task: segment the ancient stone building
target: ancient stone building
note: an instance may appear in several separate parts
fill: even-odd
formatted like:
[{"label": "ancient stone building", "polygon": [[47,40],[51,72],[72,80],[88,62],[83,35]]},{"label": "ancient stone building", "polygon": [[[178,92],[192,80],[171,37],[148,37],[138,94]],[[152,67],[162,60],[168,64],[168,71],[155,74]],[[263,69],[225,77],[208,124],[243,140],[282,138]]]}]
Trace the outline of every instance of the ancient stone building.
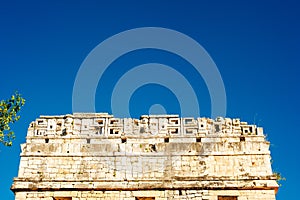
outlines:
[{"label": "ancient stone building", "polygon": [[238,119],[218,118],[214,120],[206,118],[180,118],[176,115],[145,115],[138,119],[125,118],[119,119],[105,113],[76,113],[72,115],[54,116],[42,116],[30,124],[25,144],[21,145],[22,150],[18,177],[14,179],[12,187],[16,200],[79,200],[114,199],[137,200],[146,199],[150,200],[185,199],[214,200],[275,200],[275,194],[278,187],[275,177],[272,172],[270,160],[269,142],[266,141],[262,128],[242,122]]}]

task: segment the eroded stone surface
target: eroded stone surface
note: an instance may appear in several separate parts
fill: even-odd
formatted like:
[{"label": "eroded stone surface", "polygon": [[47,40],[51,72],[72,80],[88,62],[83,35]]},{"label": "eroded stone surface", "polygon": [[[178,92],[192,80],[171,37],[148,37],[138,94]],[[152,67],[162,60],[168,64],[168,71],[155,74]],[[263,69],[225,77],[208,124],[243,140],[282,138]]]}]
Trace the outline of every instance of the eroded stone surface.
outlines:
[{"label": "eroded stone surface", "polygon": [[26,143],[21,145],[22,150],[18,177],[14,179],[12,189],[15,193],[16,200],[63,199],[80,199],[84,200],[105,199],[188,199],[213,200],[222,199],[255,200],[270,200],[275,199],[275,192],[278,186],[271,169],[269,143],[265,138],[262,128],[242,122],[238,119],[218,118],[214,120],[207,118],[180,118],[176,115],[144,115],[139,119],[120,119],[106,113],[76,113],[72,115],[52,116],[41,116],[29,125]]}]

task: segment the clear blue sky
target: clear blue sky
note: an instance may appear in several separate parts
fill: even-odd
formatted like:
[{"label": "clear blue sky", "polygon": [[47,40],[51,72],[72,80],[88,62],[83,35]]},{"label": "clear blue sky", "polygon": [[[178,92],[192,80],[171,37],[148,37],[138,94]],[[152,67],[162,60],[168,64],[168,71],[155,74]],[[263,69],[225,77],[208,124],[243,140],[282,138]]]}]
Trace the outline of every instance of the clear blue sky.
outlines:
[{"label": "clear blue sky", "polygon": [[[20,144],[25,142],[26,131],[29,123],[40,115],[61,114],[72,113],[72,90],[77,71],[85,58],[93,48],[110,36],[129,29],[148,26],[163,27],[179,31],[191,37],[203,46],[213,59],[219,70],[225,85],[227,97],[227,116],[240,118],[245,121],[263,126],[271,145],[274,170],[280,172],[286,179],[277,196],[277,200],[298,199],[299,172],[298,151],[300,135],[299,130],[299,107],[300,97],[299,90],[300,16],[298,1],[180,1],[174,0],[168,1],[99,1],[34,1],[0,1],[0,66],[1,80],[0,99],[7,99],[16,89],[28,100],[22,112],[22,119],[13,126],[17,136],[12,148],[0,146],[0,200],[14,200],[13,194],[9,189],[13,177],[17,176],[20,148]],[[160,51],[136,51],[126,57],[118,59],[107,71],[106,80],[107,87],[98,87],[96,98],[96,110],[111,112],[110,107],[111,82],[123,73],[121,66],[132,66],[153,61],[176,67],[179,63],[184,65],[183,61],[173,55]],[[168,112],[178,112],[178,102],[170,91],[158,85],[146,85],[135,92],[131,100],[132,114],[135,118],[146,112],[150,105],[159,102],[166,105]],[[201,78],[190,76],[190,80],[193,85],[198,81],[199,85],[195,87],[198,94],[202,116],[210,116],[210,101],[206,86]],[[183,70],[181,74],[193,74]],[[149,94],[155,94],[155,100]]]}]

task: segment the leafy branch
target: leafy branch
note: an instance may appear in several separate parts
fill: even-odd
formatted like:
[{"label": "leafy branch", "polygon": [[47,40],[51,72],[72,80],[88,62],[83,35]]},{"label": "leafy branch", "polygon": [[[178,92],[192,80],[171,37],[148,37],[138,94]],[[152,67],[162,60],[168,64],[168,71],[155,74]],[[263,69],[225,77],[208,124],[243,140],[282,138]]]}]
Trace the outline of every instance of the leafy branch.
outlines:
[{"label": "leafy branch", "polygon": [[273,174],[275,175],[276,179],[276,181],[280,188],[282,186],[281,181],[286,181],[286,178],[285,177],[281,177],[283,176],[278,172],[274,172]]},{"label": "leafy branch", "polygon": [[5,100],[1,100],[0,103],[0,143],[1,143],[6,146],[11,146],[12,144],[13,139],[15,139],[15,136],[14,131],[11,130],[10,125],[14,123],[20,119],[20,117],[18,114],[21,108],[25,104],[25,100],[18,92],[14,92],[16,93],[10,97],[12,98]]}]

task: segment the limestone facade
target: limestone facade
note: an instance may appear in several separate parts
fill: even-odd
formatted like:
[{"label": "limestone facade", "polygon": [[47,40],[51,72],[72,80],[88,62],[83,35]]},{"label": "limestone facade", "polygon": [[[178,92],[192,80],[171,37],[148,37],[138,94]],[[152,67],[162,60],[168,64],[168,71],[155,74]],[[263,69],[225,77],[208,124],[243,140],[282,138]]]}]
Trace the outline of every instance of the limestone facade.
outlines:
[{"label": "limestone facade", "polygon": [[142,115],[140,119],[124,118],[116,118],[106,113],[75,113],[71,115],[51,116],[41,116],[29,125],[26,142],[20,146],[22,150],[18,175],[15,179],[11,188],[15,195],[15,200],[95,200],[122,199],[126,200],[151,199],[159,200],[176,199],[223,200],[275,200],[275,196],[278,186],[276,178],[271,169],[269,144],[264,135],[262,128],[242,122],[238,119],[220,118],[215,119],[203,118],[181,118],[177,115]]}]

